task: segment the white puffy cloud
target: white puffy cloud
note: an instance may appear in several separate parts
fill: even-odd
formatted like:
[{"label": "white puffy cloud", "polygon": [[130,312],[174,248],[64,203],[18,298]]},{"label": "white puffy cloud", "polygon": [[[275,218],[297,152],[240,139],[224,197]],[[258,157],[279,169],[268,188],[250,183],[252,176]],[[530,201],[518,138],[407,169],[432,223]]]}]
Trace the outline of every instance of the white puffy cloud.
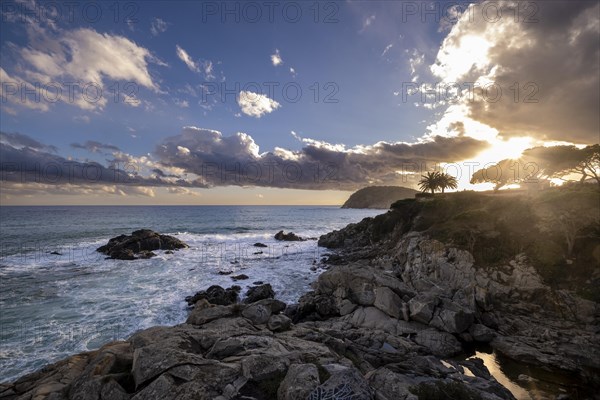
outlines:
[{"label": "white puffy cloud", "polygon": [[262,94],[255,93],[250,91],[241,91],[238,96],[237,100],[242,112],[246,115],[259,118],[265,114],[268,114],[280,107],[280,104],[276,101]]}]

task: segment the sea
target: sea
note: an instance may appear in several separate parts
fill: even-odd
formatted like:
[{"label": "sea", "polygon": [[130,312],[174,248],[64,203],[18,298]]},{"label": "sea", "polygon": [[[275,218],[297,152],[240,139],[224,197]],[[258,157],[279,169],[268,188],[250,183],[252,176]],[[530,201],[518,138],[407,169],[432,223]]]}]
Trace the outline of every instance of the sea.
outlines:
[{"label": "sea", "polygon": [[[328,251],[317,246],[317,239],[300,242],[278,242],[273,237],[278,231],[293,232],[303,237],[312,238],[385,211],[315,206],[21,206],[2,206],[0,213],[0,382],[10,381],[75,353],[96,349],[109,341],[125,339],[139,330],[158,325],[173,325],[185,322],[189,311],[184,298],[212,285],[241,285],[243,297],[248,287],[259,281],[272,285],[278,299],[288,303],[296,302],[322,270],[313,268]],[[160,249],[152,259],[127,261],[107,259],[95,250],[112,237],[145,228],[177,237],[191,246],[169,255]],[[230,275],[246,274],[250,279],[233,282]],[[265,244],[266,248],[253,247],[258,242]]]}]

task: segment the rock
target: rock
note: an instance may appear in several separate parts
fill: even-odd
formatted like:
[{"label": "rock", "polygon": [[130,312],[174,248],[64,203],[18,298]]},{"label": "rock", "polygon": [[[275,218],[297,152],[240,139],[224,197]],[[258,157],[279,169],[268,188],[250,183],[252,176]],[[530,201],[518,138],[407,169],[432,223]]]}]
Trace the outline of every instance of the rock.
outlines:
[{"label": "rock", "polygon": [[259,255],[264,253],[261,251],[256,251],[258,252],[253,252],[253,255]]},{"label": "rock", "polygon": [[141,254],[146,258],[154,256],[153,250],[174,250],[188,247],[187,244],[172,236],[160,234],[151,230],[145,229],[132,232],[131,236],[121,235],[110,239],[108,243],[98,248],[97,251],[107,255],[114,259],[131,260],[136,258],[136,254]]},{"label": "rock", "polygon": [[61,255],[63,254],[57,251],[51,251],[50,254],[53,255]]},{"label": "rock", "polygon": [[492,341],[496,335],[494,331],[486,326],[481,324],[474,324],[469,328],[469,332],[475,341],[487,343]]},{"label": "rock", "polygon": [[410,313],[410,319],[421,323],[428,324],[432,319],[434,310],[438,302],[437,298],[433,299],[428,297],[422,297],[418,296],[413,298],[408,302]]},{"label": "rock", "polygon": [[277,315],[271,315],[268,320],[267,325],[268,329],[274,332],[281,332],[289,330],[292,322],[290,318],[282,314]]},{"label": "rock", "polygon": [[282,231],[280,231],[273,237],[277,240],[282,241],[303,241],[307,240],[298,236],[292,232],[290,232],[286,234]]},{"label": "rock", "polygon": [[264,299],[258,301],[252,304],[262,305],[266,307],[270,310],[271,313],[276,314],[277,314],[285,310],[287,306],[286,303],[276,299]]},{"label": "rock", "polygon": [[314,292],[308,292],[300,298],[297,310],[294,316],[294,323],[303,320],[321,320],[338,315],[339,313],[335,299],[331,296],[321,295]]},{"label": "rock", "polygon": [[253,303],[259,300],[271,298],[275,298],[275,293],[272,288],[271,284],[264,284],[249,288],[246,294],[246,299],[243,301],[248,304]]},{"label": "rock", "polygon": [[278,388],[277,395],[277,400],[305,400],[314,389],[320,384],[318,370],[314,364],[291,364],[285,377]]},{"label": "rock", "polygon": [[249,278],[247,275],[243,274],[238,274],[240,275],[231,276],[231,280],[232,278],[234,281],[250,279]]},{"label": "rock", "polygon": [[349,368],[335,373],[324,383],[311,392],[306,400],[317,400],[338,399],[342,400],[349,399],[371,400],[375,398],[373,392],[368,383],[359,371],[354,368]]},{"label": "rock", "polygon": [[211,321],[223,318],[234,316],[236,312],[233,308],[233,306],[223,306],[219,305],[211,307],[203,308],[194,308],[188,317],[185,323],[196,325],[202,325]]},{"label": "rock", "polygon": [[233,273],[233,271],[231,270],[219,270],[218,273],[220,275],[229,275]]},{"label": "rock", "polygon": [[257,381],[261,381],[285,374],[290,363],[285,357],[279,357],[267,354],[255,354],[247,357],[242,360],[241,365],[242,375],[249,380]]},{"label": "rock", "polygon": [[469,328],[473,322],[474,318],[473,314],[454,303],[448,300],[443,300],[441,307],[436,310],[433,317],[429,323],[432,326],[450,333],[459,333],[463,332]]},{"label": "rock", "polygon": [[380,287],[375,290],[375,299],[373,305],[377,308],[389,315],[395,318],[399,319],[402,315],[402,305],[403,303],[399,296],[395,293],[388,287]]},{"label": "rock", "polygon": [[241,315],[245,318],[249,319],[253,325],[266,324],[269,319],[271,315],[271,310],[265,306],[260,304],[252,304],[243,310]]},{"label": "rock", "polygon": [[268,246],[262,243],[258,242],[256,243],[252,246],[257,247],[264,248],[268,247]]},{"label": "rock", "polygon": [[220,305],[229,305],[238,302],[239,298],[239,293],[242,287],[235,285],[225,289],[217,285],[212,285],[208,289],[198,292],[192,296],[185,297],[185,299],[189,305],[194,305],[198,300],[205,299],[213,304]]},{"label": "rock", "polygon": [[339,308],[339,312],[341,316],[347,315],[353,312],[358,306],[350,301],[346,299],[345,299],[340,302]]},{"label": "rock", "polygon": [[154,252],[145,250],[143,251],[142,251],[137,254],[137,258],[142,259],[148,259],[153,257],[157,255]]},{"label": "rock", "polygon": [[446,332],[442,332],[432,329],[428,329],[417,333],[415,337],[415,342],[420,345],[428,349],[434,355],[442,357],[449,357],[460,353],[462,349],[460,342],[451,334]]}]

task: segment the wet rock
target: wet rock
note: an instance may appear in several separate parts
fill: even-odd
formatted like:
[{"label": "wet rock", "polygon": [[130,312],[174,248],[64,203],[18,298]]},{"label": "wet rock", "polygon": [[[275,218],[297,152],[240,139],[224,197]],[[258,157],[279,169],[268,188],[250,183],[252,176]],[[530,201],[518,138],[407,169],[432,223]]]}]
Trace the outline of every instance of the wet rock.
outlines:
[{"label": "wet rock", "polygon": [[187,244],[172,236],[160,234],[151,230],[145,229],[133,231],[131,235],[120,235],[110,239],[108,243],[98,248],[97,251],[107,255],[111,258],[115,259],[130,260],[136,259],[139,253],[142,257],[148,258],[154,256],[153,250],[174,250],[188,247]]},{"label": "wet rock", "polygon": [[253,245],[255,247],[264,248],[268,247],[268,246],[262,243],[258,242]]},{"label": "wet rock", "polygon": [[240,275],[231,276],[231,280],[232,278],[234,281],[250,279],[249,278],[247,275],[243,274],[238,274]]},{"label": "wet rock", "polygon": [[273,237],[277,240],[282,241],[304,241],[307,239],[304,239],[297,235],[292,232],[287,233],[287,234],[282,231],[280,231]]},{"label": "wet rock", "polygon": [[261,284],[261,285],[249,288],[246,294],[246,299],[243,301],[248,304],[264,299],[273,298],[275,297],[275,293],[272,288],[271,284]]},{"label": "wet rock", "polygon": [[494,331],[486,326],[481,324],[474,324],[470,327],[469,332],[475,341],[487,343],[492,341],[496,335]]},{"label": "wet rock", "polygon": [[229,305],[238,302],[239,298],[239,293],[242,287],[235,285],[225,289],[218,285],[213,285],[207,289],[198,292],[192,296],[185,297],[185,299],[189,305],[193,305],[201,299],[205,299],[209,302],[216,305]]}]

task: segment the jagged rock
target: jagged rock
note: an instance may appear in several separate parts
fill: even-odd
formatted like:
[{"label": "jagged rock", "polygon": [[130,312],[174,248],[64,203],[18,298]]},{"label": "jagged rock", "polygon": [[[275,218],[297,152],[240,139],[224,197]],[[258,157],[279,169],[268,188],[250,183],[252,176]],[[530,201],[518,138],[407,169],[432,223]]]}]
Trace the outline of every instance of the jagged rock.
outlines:
[{"label": "jagged rock", "polygon": [[403,303],[399,296],[395,293],[388,287],[380,287],[375,290],[375,299],[373,305],[382,311],[391,316],[398,319],[402,317],[402,305]]},{"label": "jagged rock", "polygon": [[262,243],[258,242],[256,243],[252,246],[257,247],[264,248],[268,247],[268,246]]},{"label": "jagged rock", "polygon": [[273,237],[277,240],[282,241],[305,241],[306,239],[300,237],[292,232],[290,232],[286,234],[282,231],[280,231]]},{"label": "jagged rock", "polygon": [[475,341],[488,343],[492,341],[495,336],[495,332],[491,329],[484,325],[480,324],[474,324],[470,327],[469,332]]},{"label": "jagged rock", "polygon": [[151,230],[145,229],[133,231],[131,235],[120,235],[110,239],[108,243],[98,248],[97,251],[107,255],[111,258],[116,259],[128,260],[137,259],[136,254],[140,254],[142,258],[149,258],[156,255],[151,251],[156,250],[174,250],[188,247],[187,244],[172,236],[160,234]]},{"label": "jagged rock", "polygon": [[291,364],[284,379],[278,388],[277,395],[278,400],[305,400],[314,389],[320,384],[318,370],[314,364]]},{"label": "jagged rock", "polygon": [[449,357],[457,354],[462,351],[461,343],[451,334],[446,332],[442,332],[432,329],[428,329],[417,333],[415,338],[415,342],[429,350],[433,354],[442,357]]},{"label": "jagged rock", "polygon": [[264,284],[249,288],[246,294],[246,299],[243,301],[246,303],[253,303],[260,300],[264,299],[273,298],[275,297],[275,293],[272,288],[271,284]]},{"label": "jagged rock", "polygon": [[243,359],[241,363],[242,375],[250,380],[256,381],[260,381],[275,377],[276,376],[285,373],[290,363],[286,358],[265,354],[258,354],[252,355]]},{"label": "jagged rock", "polygon": [[410,313],[410,319],[422,323],[427,324],[431,321],[436,306],[439,302],[438,298],[433,298],[422,296],[418,296],[413,298],[408,302]]},{"label": "jagged rock", "polygon": [[463,332],[469,328],[473,322],[474,318],[473,313],[466,310],[451,301],[444,299],[441,305],[435,312],[433,317],[429,323],[429,325],[433,326],[441,330],[451,333],[459,333]]},{"label": "jagged rock", "polygon": [[221,305],[229,305],[238,302],[239,298],[239,293],[242,287],[235,285],[225,289],[217,285],[213,285],[207,289],[198,292],[192,296],[185,297],[185,299],[189,305],[193,305],[201,299],[205,299],[212,304]]},{"label": "jagged rock", "polygon": [[374,399],[374,393],[368,383],[359,371],[354,368],[349,368],[333,374],[326,382],[319,386],[309,394],[308,400],[326,400],[328,399],[351,400],[355,399],[368,400]]},{"label": "jagged rock", "polygon": [[240,275],[231,276],[231,279],[235,281],[242,280],[250,279],[249,278],[247,275],[243,274],[238,274]]}]

